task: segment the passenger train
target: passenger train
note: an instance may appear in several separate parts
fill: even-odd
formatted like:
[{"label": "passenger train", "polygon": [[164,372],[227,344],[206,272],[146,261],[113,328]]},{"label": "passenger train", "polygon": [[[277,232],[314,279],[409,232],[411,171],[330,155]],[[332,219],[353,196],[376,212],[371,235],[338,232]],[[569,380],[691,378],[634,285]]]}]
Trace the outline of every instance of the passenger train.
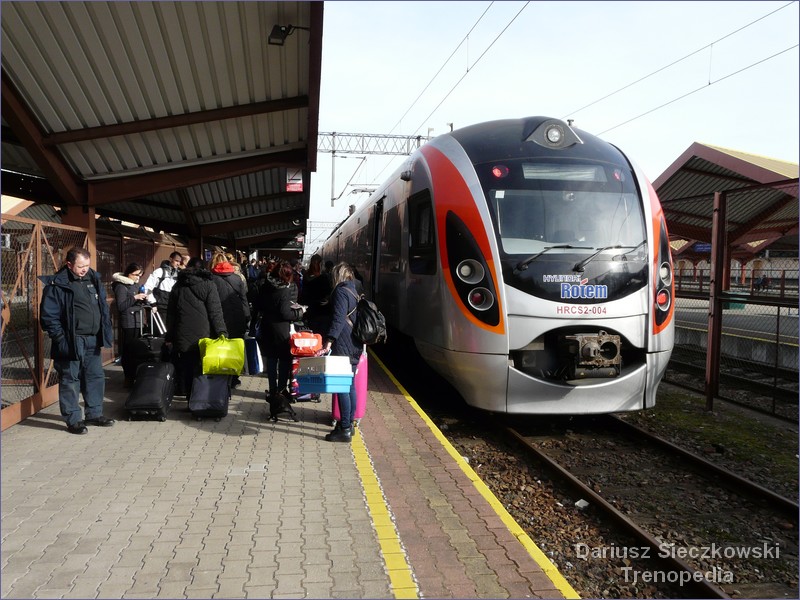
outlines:
[{"label": "passenger train", "polygon": [[319,251],[325,260],[350,262],[362,276],[366,295],[376,302],[390,326],[411,337],[424,360],[455,387],[468,404],[488,411],[518,414],[590,414],[640,410],[655,406],[657,387],[668,365],[674,342],[673,268],[664,214],[652,185],[621,149],[555,118],[532,117],[488,122],[465,127],[434,138],[410,155],[403,165],[333,232]]}]

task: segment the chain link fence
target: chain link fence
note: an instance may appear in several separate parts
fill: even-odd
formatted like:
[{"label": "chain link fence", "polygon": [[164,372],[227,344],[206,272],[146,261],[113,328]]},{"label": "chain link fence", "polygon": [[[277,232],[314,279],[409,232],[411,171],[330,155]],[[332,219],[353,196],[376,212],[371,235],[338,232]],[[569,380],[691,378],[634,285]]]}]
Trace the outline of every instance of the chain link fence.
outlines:
[{"label": "chain link fence", "polygon": [[42,399],[48,389],[56,385],[58,380],[50,358],[50,339],[39,329],[39,304],[43,285],[38,277],[54,274],[63,263],[68,249],[75,246],[86,247],[87,231],[78,228],[34,221],[17,217],[2,219],[3,240],[0,285],[2,296],[2,334],[1,338],[2,376],[2,410],[32,398]]},{"label": "chain link fence", "polygon": [[[782,220],[787,220],[787,231],[796,230],[797,200],[796,184],[786,189],[786,201],[762,216],[747,229],[737,219],[743,208],[753,208],[746,203],[758,203],[762,196],[752,192],[728,192],[726,234],[730,250],[736,250],[735,239],[751,241],[739,245],[721,276],[723,290],[717,303],[720,320],[711,320],[715,307],[710,302],[713,277],[710,258],[697,255],[685,259],[681,253],[675,254],[676,338],[672,358],[664,380],[708,394],[710,389],[717,397],[794,421],[798,420],[798,363],[798,251],[797,236],[787,236],[769,245],[758,231],[766,232]],[[721,332],[718,350],[709,341],[708,332],[717,322]],[[743,246],[757,247],[761,244],[770,249],[749,255],[741,252]],[[716,372],[708,373],[709,359],[716,351],[719,358]]]},{"label": "chain link fence", "polygon": [[[39,277],[53,274],[65,264],[67,252],[71,247],[88,247],[88,232],[84,229],[28,219],[22,217],[2,215],[2,269],[0,273],[0,297],[2,301],[2,328],[0,332],[0,355],[2,362],[2,430],[56,401],[58,378],[50,358],[50,339],[39,327],[39,306],[43,287]],[[155,234],[136,236],[135,231],[97,232],[94,262],[106,289],[115,335],[115,348],[103,348],[103,362],[108,365],[118,354],[118,316],[111,288],[113,274],[122,271],[131,262],[142,264],[146,275],[156,267],[155,262],[173,251],[186,252],[185,247],[175,245],[172,239],[161,239]]]}]

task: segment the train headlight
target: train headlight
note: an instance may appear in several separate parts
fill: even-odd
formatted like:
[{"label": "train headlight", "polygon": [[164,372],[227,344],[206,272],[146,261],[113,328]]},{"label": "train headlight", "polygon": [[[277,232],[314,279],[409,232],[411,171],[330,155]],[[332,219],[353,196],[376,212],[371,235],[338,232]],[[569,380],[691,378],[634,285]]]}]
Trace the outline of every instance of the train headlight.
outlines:
[{"label": "train headlight", "polygon": [[529,142],[533,142],[549,150],[560,149],[564,149],[576,144],[583,144],[583,142],[572,128],[571,123],[562,121],[557,119],[550,119],[540,120],[540,118],[533,118],[526,121],[525,131],[523,135],[524,141]]},{"label": "train headlight", "polygon": [[562,128],[556,124],[552,124],[546,129],[545,136],[548,141],[552,144],[556,145],[562,142],[564,136],[564,132]]},{"label": "train headlight", "polygon": [[659,276],[662,282],[666,286],[670,286],[672,282],[672,270],[669,263],[665,262],[660,265],[659,271]]},{"label": "train headlight", "polygon": [[468,299],[469,304],[476,310],[483,311],[490,309],[494,304],[494,296],[487,288],[475,288],[469,292]]},{"label": "train headlight", "polygon": [[457,267],[456,271],[459,278],[466,283],[471,285],[479,283],[484,277],[485,272],[482,265],[477,261],[471,259],[467,259],[460,262]]},{"label": "train headlight", "polygon": [[465,316],[491,328],[497,327],[501,323],[500,302],[492,272],[473,234],[462,219],[450,209],[445,216],[445,244],[448,261],[448,284],[458,305],[463,309]]}]

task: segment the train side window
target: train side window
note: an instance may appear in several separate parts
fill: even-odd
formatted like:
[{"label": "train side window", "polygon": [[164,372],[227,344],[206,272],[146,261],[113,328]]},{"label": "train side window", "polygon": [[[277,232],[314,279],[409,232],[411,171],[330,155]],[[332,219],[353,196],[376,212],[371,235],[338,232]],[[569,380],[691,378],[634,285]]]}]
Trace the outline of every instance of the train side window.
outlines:
[{"label": "train side window", "polygon": [[429,190],[425,190],[409,197],[408,204],[410,224],[409,231],[409,268],[411,273],[431,275],[435,274],[437,269],[434,214]]}]

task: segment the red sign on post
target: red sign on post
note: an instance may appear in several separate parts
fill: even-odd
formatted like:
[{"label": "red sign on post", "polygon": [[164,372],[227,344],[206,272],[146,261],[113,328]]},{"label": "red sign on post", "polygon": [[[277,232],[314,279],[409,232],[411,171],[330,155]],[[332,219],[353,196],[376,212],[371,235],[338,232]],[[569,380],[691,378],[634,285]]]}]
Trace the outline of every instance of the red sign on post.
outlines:
[{"label": "red sign on post", "polygon": [[298,169],[296,170],[287,170],[286,192],[302,192],[303,188],[302,171]]}]

